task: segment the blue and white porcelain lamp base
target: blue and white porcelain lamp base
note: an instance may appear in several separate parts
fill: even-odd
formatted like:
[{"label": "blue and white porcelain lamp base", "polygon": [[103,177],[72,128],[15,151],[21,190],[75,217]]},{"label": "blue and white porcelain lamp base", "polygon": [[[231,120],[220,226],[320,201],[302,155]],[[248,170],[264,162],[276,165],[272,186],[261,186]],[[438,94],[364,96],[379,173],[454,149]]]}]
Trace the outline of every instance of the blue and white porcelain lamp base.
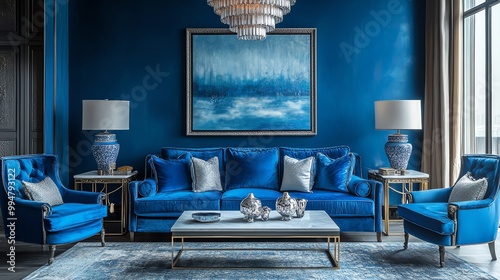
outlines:
[{"label": "blue and white porcelain lamp base", "polygon": [[412,145],[408,141],[408,136],[404,134],[398,134],[389,134],[388,141],[385,145],[385,151],[389,161],[392,168],[395,169],[397,174],[404,175],[406,171],[409,160],[412,150]]},{"label": "blue and white porcelain lamp base", "polygon": [[103,132],[95,135],[95,141],[92,146],[92,152],[95,159],[97,163],[97,175],[112,175],[114,170],[116,167],[116,162],[118,155],[120,146],[116,139],[116,135],[107,132]]}]

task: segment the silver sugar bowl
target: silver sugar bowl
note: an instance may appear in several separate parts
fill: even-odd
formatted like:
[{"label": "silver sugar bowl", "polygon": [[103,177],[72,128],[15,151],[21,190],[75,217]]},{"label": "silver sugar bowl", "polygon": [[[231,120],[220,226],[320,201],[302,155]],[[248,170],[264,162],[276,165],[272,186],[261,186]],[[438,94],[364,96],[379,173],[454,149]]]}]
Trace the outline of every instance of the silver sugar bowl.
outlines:
[{"label": "silver sugar bowl", "polygon": [[269,219],[270,211],[271,213],[271,208],[267,207],[269,206],[265,206],[261,208],[259,212],[261,213],[259,213],[261,217],[261,218],[263,221],[267,221]]},{"label": "silver sugar bowl", "polygon": [[297,203],[296,216],[298,218],[302,218],[304,216],[306,207],[308,200],[306,199],[296,199]]},{"label": "silver sugar bowl", "polygon": [[254,219],[260,216],[261,216],[262,207],[261,202],[261,201],[254,196],[253,193],[249,193],[247,197],[241,201],[240,206],[240,212],[244,215],[244,219],[249,222],[254,222]]},{"label": "silver sugar bowl", "polygon": [[297,202],[295,199],[290,196],[288,192],[284,192],[282,196],[276,200],[276,209],[278,213],[282,216],[282,220],[287,221],[291,220],[294,214],[295,216],[296,212],[296,211],[298,207]]}]

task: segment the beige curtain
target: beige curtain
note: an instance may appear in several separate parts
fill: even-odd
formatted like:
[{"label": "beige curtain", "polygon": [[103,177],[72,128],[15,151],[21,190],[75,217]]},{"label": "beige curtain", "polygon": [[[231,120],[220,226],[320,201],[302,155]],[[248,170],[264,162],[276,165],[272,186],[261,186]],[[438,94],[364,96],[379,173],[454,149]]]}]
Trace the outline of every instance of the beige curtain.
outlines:
[{"label": "beige curtain", "polygon": [[426,60],[424,116],[424,135],[422,153],[422,171],[431,175],[429,188],[438,188],[449,187],[456,181],[460,168],[461,146],[462,100],[462,71],[463,67],[462,34],[462,0],[426,0],[426,25],[425,29]]}]

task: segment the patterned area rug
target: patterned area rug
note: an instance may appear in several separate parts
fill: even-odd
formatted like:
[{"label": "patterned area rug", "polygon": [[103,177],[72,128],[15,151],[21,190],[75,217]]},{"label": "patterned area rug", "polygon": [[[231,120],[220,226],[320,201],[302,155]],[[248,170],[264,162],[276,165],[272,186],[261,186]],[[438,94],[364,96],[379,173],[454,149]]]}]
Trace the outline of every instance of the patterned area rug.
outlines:
[{"label": "patterned area rug", "polygon": [[[325,252],[317,251],[281,251],[265,250],[249,251],[237,250],[185,251],[177,265],[190,267],[196,265],[216,267],[249,267],[241,269],[218,268],[214,269],[170,269],[171,261],[171,251],[170,244],[162,243],[109,243],[104,247],[100,247],[100,243],[79,243],[56,258],[52,266],[45,265],[24,279],[106,279],[110,278],[123,279],[291,279],[440,279],[496,279],[484,271],[449,252],[446,253],[444,268],[439,268],[438,246],[419,242],[409,243],[409,250],[402,250],[402,243],[391,243],[349,242],[341,243],[340,269],[285,269],[294,266],[305,266],[318,267],[331,265]],[[241,243],[232,242],[204,243],[192,242],[185,245],[190,248],[267,248],[326,248],[326,243],[277,243],[273,242]],[[276,265],[282,269],[271,268],[253,269],[251,267],[271,267]]]}]

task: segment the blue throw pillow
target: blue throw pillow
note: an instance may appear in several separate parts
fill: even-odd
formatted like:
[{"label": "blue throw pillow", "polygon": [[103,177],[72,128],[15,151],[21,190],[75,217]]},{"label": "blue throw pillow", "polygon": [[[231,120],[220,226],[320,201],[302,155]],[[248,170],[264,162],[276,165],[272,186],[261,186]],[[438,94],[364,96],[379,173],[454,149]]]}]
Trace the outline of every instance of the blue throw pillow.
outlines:
[{"label": "blue throw pillow", "polygon": [[167,191],[186,190],[190,190],[192,182],[190,168],[191,154],[184,154],[181,158],[168,160],[163,159],[153,156],[149,161],[150,164],[153,170],[153,173],[155,177],[158,188],[158,192]]},{"label": "blue throw pillow", "polygon": [[348,191],[353,194],[359,197],[366,197],[370,194],[371,190],[371,186],[366,180],[356,176],[355,175],[349,183],[348,181]]},{"label": "blue throw pillow", "polygon": [[317,176],[313,189],[318,189],[342,192],[348,192],[347,186],[352,176],[355,161],[354,157],[352,153],[346,155],[335,159],[332,159],[326,156],[321,153],[317,153],[317,166],[316,170]]},{"label": "blue throw pillow", "polygon": [[138,186],[138,191],[139,195],[143,197],[147,197],[155,195],[157,190],[156,191],[157,184],[151,179],[145,179],[145,180],[141,182]]},{"label": "blue throw pillow", "polygon": [[221,175],[221,182],[224,182],[224,164],[225,160],[224,155],[225,148],[183,148],[165,147],[161,149],[161,157],[165,159],[178,159],[186,154],[190,154],[192,158],[194,157],[205,160],[205,161],[209,160],[214,157],[218,157],[219,167],[219,172]]},{"label": "blue throw pillow", "polygon": [[225,188],[226,190],[242,188],[258,188],[279,190],[278,181],[278,163],[279,153],[277,148],[228,148],[226,156],[226,165]]}]

